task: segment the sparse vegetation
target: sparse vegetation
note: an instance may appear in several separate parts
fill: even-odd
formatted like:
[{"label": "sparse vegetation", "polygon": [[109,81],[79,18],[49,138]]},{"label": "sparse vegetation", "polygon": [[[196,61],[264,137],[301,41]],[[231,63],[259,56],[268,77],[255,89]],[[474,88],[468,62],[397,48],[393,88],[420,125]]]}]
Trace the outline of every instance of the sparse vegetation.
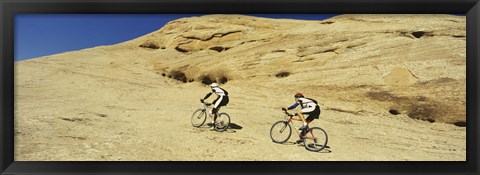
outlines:
[{"label": "sparse vegetation", "polygon": [[391,114],[396,115],[401,114],[398,110],[394,109],[390,109],[389,112]]},{"label": "sparse vegetation", "polygon": [[199,78],[202,83],[206,85],[208,85],[214,82],[212,78],[208,75],[204,75]]},{"label": "sparse vegetation", "polygon": [[282,78],[287,77],[292,73],[289,72],[284,71],[280,72],[275,75],[277,78]]},{"label": "sparse vegetation", "polygon": [[185,83],[187,82],[187,78],[185,74],[186,73],[184,73],[180,71],[171,71],[169,77],[170,77],[177,80],[182,82]]},{"label": "sparse vegetation", "polygon": [[417,38],[421,38],[425,33],[424,31],[415,31],[417,32],[412,32],[412,35]]},{"label": "sparse vegetation", "polygon": [[[160,47],[156,44],[152,42],[146,42],[142,44],[138,47],[153,49],[159,49]],[[162,49],[164,48],[163,46]]]}]

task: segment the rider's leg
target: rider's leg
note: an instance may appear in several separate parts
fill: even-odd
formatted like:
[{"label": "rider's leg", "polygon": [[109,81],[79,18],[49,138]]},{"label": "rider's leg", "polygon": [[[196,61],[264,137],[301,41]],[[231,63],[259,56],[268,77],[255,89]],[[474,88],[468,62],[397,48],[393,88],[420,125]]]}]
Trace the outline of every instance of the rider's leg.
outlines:
[{"label": "rider's leg", "polygon": [[214,104],[213,102],[214,106],[212,110],[212,114],[213,118],[212,120],[212,124],[214,124],[215,120],[216,120],[219,109],[221,107],[221,103],[223,100],[223,96],[219,96],[214,102]]},{"label": "rider's leg", "polygon": [[213,114],[213,121],[215,121],[216,120],[218,116],[216,115],[218,115],[218,111],[219,111],[221,106],[220,106],[216,108],[215,108],[212,110]]},{"label": "rider's leg", "polygon": [[309,119],[311,115],[311,120],[310,122],[314,120],[315,119],[319,119],[319,118],[321,111],[319,106],[316,106],[314,110],[311,114],[310,113]]},{"label": "rider's leg", "polygon": [[[299,137],[299,139],[295,142],[298,144],[304,142],[304,133],[306,126],[307,125],[301,125],[303,126],[299,128],[299,133],[298,131]],[[299,119],[300,117],[305,124],[305,120],[302,113],[300,113],[302,112],[298,113],[299,117]]]},{"label": "rider's leg", "polygon": [[306,128],[308,124],[305,119],[305,116],[303,115],[308,114],[309,116],[312,112],[313,110],[314,112],[315,107],[308,107],[310,108],[306,108],[300,109],[302,110],[298,112],[298,114],[301,119],[303,123],[303,126],[299,129],[304,129]]},{"label": "rider's leg", "polygon": [[296,110],[299,117],[302,121],[303,123],[302,127],[299,128],[300,132],[299,130],[299,135],[300,139],[296,141],[298,143],[303,142],[303,131],[306,127],[307,126],[306,121],[302,112],[302,110],[298,109]]},{"label": "rider's leg", "polygon": [[[297,112],[299,116],[299,117],[303,122],[303,126],[299,129],[301,130],[299,134],[300,138],[298,141],[297,139],[297,143],[303,142],[305,133],[307,128],[308,124],[309,123],[314,119],[315,115],[315,107],[311,108],[305,108],[301,110],[298,110],[297,108]],[[306,114],[309,116],[305,119],[304,115]]]},{"label": "rider's leg", "polygon": [[302,121],[304,124],[305,126],[306,122],[305,119],[303,115],[302,110],[298,109],[296,110],[299,117]]},{"label": "rider's leg", "polygon": [[315,118],[314,119],[314,115],[312,112],[311,115],[310,113],[306,119],[305,118],[307,125],[311,123]]},{"label": "rider's leg", "polygon": [[[307,123],[308,124],[312,122],[314,120],[318,118],[319,118],[320,112],[320,111],[319,107],[316,107],[314,111],[310,113],[306,119],[305,119]],[[306,135],[308,133],[304,133],[307,131],[305,130],[301,131],[303,132],[302,135],[305,135],[307,138],[308,136],[309,135]],[[313,138],[313,135],[309,136],[311,137]]]},{"label": "rider's leg", "polygon": [[319,107],[315,107],[315,108],[312,112],[308,113],[308,117],[305,119],[307,124],[308,124],[314,120],[314,119],[318,119],[320,114],[320,110]]}]

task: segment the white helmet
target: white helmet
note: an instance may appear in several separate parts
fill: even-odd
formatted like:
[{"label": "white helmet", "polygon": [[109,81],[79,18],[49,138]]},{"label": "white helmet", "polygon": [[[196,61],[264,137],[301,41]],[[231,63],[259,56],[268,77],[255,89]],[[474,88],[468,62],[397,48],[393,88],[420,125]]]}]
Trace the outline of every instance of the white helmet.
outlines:
[{"label": "white helmet", "polygon": [[214,83],[210,84],[210,86],[211,88],[216,87],[218,87],[218,84],[217,83]]}]

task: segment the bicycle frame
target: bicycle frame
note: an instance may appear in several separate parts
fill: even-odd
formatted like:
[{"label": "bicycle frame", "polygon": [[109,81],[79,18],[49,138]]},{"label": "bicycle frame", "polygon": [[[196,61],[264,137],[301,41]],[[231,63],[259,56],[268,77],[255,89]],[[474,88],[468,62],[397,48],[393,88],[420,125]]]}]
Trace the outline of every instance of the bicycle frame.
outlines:
[{"label": "bicycle frame", "polygon": [[[210,118],[212,121],[213,119],[212,113],[211,115],[209,111],[209,106],[213,104],[207,103],[204,102],[203,105],[204,105],[204,109],[207,114]],[[218,116],[218,112],[215,112],[216,116]]]},{"label": "bicycle frame", "polygon": [[[310,131],[310,129],[307,129],[306,133],[305,132],[304,136],[301,136],[300,133],[297,128],[293,125],[293,121],[295,120],[297,121],[301,121],[300,119],[296,120],[297,119],[293,119],[293,115],[289,113],[286,110],[285,113],[288,117],[289,118],[285,121],[292,126],[295,131],[299,137],[299,138],[306,139],[314,139],[315,137]],[[311,133],[311,137],[308,137],[307,134],[310,133]],[[308,125],[311,122],[307,122],[307,127]],[[282,130],[285,129],[284,127]]]},{"label": "bicycle frame", "polygon": [[[297,128],[293,124],[293,120],[302,121],[302,122],[306,121],[301,118],[301,115],[299,119],[296,118],[285,109],[283,109],[285,113],[285,119],[275,122],[272,126],[270,130],[270,136],[273,142],[277,143],[282,144],[288,141],[292,136],[292,129],[294,130],[300,139],[295,143],[300,144],[302,141],[304,146],[307,150],[317,152],[327,147],[328,137],[327,133],[321,128],[316,126],[312,127],[308,127],[308,121],[305,128],[297,132]],[[297,111],[300,112],[302,111]]]},{"label": "bicycle frame", "polygon": [[[219,110],[211,111],[215,113],[210,113],[209,109],[212,104],[202,101],[200,102],[204,104],[203,109],[202,108],[198,109],[193,113],[192,118],[192,125],[195,127],[199,127],[205,123],[207,117],[208,118],[209,117],[211,122],[212,122],[214,129],[215,130],[221,132],[219,131],[224,131],[229,128],[228,127],[230,124],[230,116],[226,113],[219,113]],[[196,112],[201,112],[201,115],[197,115],[197,119],[201,119],[202,118],[201,124],[196,124],[194,123],[195,117],[194,119]],[[205,114],[202,113],[207,113]],[[219,119],[220,116],[220,121]]]}]

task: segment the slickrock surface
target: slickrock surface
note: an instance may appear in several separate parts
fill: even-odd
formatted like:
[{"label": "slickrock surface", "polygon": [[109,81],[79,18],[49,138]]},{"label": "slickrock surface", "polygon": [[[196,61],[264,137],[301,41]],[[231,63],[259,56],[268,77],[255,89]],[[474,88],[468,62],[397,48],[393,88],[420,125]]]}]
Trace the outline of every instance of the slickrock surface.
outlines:
[{"label": "slickrock surface", "polygon": [[[466,20],[464,16],[442,15],[342,15],[321,21],[273,19],[236,15],[208,15],[172,21],[159,30],[133,40],[109,46],[104,46],[15,62],[15,160],[327,160],[459,160],[466,161]],[[310,124],[324,128],[329,134],[329,148],[318,153],[310,152],[292,142],[298,138],[294,135],[287,144],[276,144],[271,141],[269,131],[272,124],[284,117],[281,109],[294,103],[293,94],[300,92],[320,103],[322,112],[319,119]],[[233,123],[243,128],[232,128],[220,133],[206,128],[193,128],[190,122],[191,113],[202,106],[198,100],[211,90],[205,84],[217,82],[230,93],[230,104],[220,110],[230,114]]]}]

